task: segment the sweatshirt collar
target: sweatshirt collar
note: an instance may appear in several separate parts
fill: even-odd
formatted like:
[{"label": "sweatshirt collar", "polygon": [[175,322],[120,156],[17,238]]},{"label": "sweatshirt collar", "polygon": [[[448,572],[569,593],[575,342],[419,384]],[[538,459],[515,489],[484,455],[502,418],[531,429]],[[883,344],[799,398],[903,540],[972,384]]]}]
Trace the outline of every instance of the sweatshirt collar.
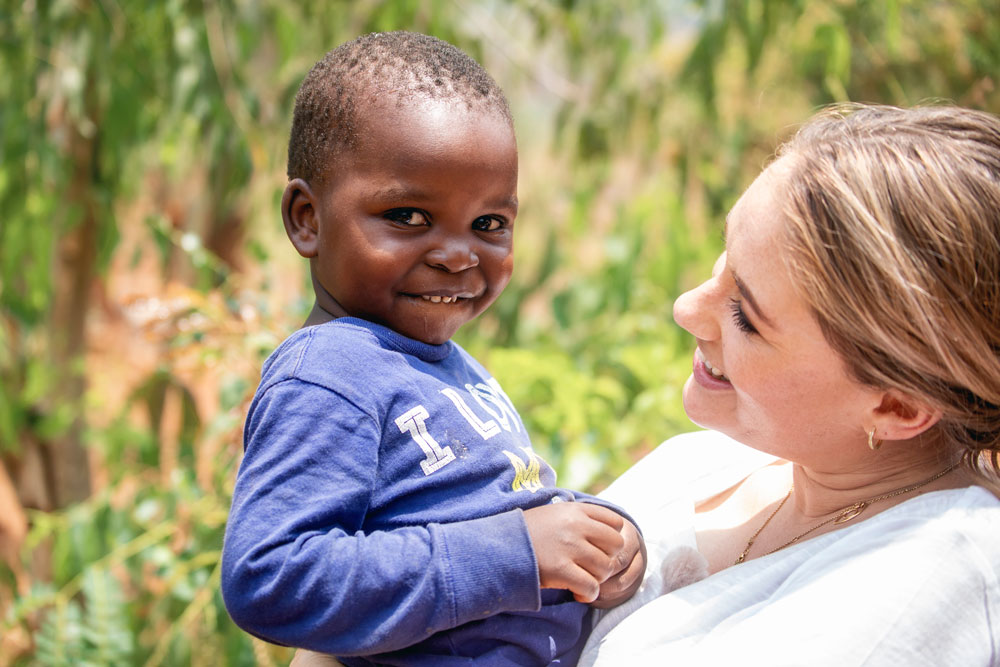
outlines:
[{"label": "sweatshirt collar", "polygon": [[386,345],[401,352],[414,356],[424,361],[431,362],[441,361],[451,353],[454,344],[449,340],[441,344],[430,344],[407,337],[385,326],[355,317],[342,317],[333,321],[339,325],[353,326],[367,330]]}]

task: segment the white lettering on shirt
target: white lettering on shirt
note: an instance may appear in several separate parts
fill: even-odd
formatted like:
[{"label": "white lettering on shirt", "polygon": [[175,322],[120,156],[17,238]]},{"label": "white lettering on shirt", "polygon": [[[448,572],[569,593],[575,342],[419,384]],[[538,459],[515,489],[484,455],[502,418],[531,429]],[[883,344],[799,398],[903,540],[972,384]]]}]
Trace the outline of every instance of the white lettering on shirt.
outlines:
[{"label": "white lettering on shirt", "polygon": [[[475,385],[465,384],[466,388],[484,410],[494,417],[506,431],[511,432],[511,424],[518,432],[522,431],[512,404],[496,380],[492,377],[485,383],[479,383]],[[493,404],[496,410],[487,405],[486,401]]]},{"label": "white lettering on shirt", "polygon": [[[500,433],[500,428],[495,421],[491,420],[483,421],[472,411],[458,392],[451,388],[441,389],[441,393],[449,398],[461,414],[474,430],[485,440],[486,440]],[[466,388],[472,388],[467,383]],[[510,431],[508,426],[506,430]]]},{"label": "white lettering on shirt", "polygon": [[429,416],[427,410],[421,405],[416,405],[394,421],[402,433],[409,432],[410,436],[426,455],[425,459],[419,463],[426,477],[457,458],[449,446],[441,447],[428,431],[425,422]]}]

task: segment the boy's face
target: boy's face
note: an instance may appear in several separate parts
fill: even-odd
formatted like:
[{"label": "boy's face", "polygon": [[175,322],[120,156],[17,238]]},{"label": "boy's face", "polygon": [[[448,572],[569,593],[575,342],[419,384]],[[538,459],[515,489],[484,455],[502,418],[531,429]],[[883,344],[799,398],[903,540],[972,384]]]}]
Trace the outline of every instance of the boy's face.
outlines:
[{"label": "boy's face", "polygon": [[513,223],[517,213],[517,157],[515,139],[507,121],[495,113],[468,110],[451,102],[420,100],[402,107],[393,100],[364,110],[357,149],[347,149],[314,192],[316,224],[315,255],[311,257],[314,278],[333,303],[320,304],[334,316],[351,315],[379,323],[409,337],[433,344],[445,342],[464,324],[484,311],[506,286],[511,276]]}]

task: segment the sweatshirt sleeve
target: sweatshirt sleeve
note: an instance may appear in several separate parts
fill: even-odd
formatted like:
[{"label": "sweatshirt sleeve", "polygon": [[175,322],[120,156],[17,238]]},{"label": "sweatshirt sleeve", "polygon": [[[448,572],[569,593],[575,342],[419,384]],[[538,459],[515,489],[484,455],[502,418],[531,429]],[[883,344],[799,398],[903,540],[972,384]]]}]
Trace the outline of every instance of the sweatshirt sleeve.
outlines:
[{"label": "sweatshirt sleeve", "polygon": [[522,513],[517,510],[473,520],[367,532],[361,530],[377,481],[380,434],[376,420],[333,391],[296,380],[286,380],[268,388],[255,402],[247,419],[245,456],[237,478],[222,556],[222,594],[230,615],[241,628],[268,641],[344,656],[380,653],[407,647],[433,634],[498,612],[538,610],[541,604],[537,566]]}]

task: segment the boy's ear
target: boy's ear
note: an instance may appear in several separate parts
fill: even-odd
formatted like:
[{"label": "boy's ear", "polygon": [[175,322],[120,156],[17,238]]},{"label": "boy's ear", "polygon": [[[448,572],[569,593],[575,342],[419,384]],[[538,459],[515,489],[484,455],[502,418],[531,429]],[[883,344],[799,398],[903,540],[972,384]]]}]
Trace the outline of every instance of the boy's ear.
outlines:
[{"label": "boy's ear", "polygon": [[281,204],[283,222],[287,234],[291,242],[301,256],[308,258],[316,257],[318,253],[319,219],[316,198],[309,184],[302,179],[297,178],[290,181],[284,191]]},{"label": "boy's ear", "polygon": [[917,436],[926,431],[936,424],[942,416],[941,411],[930,407],[914,398],[891,389],[883,395],[881,403],[874,411],[874,422],[879,438],[887,440],[908,440]]}]

